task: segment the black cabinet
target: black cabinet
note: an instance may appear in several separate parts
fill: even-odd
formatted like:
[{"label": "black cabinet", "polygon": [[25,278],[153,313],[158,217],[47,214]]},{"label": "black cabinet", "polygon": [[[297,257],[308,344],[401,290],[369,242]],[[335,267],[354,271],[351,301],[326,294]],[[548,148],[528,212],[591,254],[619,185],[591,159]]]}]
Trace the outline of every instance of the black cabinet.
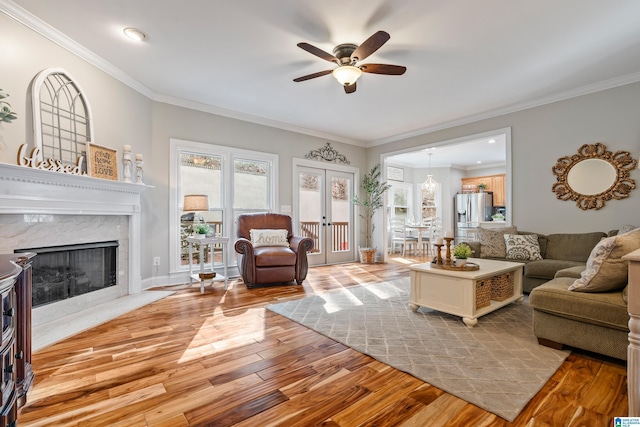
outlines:
[{"label": "black cabinet", "polygon": [[0,410],[0,427],[17,426],[17,409],[26,402],[26,395],[33,381],[33,373],[31,367],[31,260],[35,254],[12,254],[8,255],[0,255],[0,308],[2,312],[0,316],[0,395],[1,399]]}]

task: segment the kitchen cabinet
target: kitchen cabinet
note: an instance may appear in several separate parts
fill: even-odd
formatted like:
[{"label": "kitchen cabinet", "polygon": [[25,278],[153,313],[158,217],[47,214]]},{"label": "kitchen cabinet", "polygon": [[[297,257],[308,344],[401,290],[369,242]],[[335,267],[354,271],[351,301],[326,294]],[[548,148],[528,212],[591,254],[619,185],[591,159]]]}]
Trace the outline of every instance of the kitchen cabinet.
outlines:
[{"label": "kitchen cabinet", "polygon": [[484,183],[486,187],[484,191],[493,192],[493,202],[494,206],[505,206],[506,198],[506,174],[499,174],[497,175],[482,176],[466,178],[462,178],[462,192],[465,193],[479,192],[478,184]]}]

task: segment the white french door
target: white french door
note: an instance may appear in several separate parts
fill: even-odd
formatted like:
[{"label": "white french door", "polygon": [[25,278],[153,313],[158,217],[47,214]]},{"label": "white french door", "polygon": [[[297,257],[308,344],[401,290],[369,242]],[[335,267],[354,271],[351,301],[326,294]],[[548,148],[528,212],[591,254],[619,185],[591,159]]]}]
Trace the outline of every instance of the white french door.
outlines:
[{"label": "white french door", "polygon": [[295,170],[296,193],[295,204],[299,235],[314,238],[314,249],[308,255],[308,260],[310,265],[330,264],[353,261],[355,257],[354,245],[354,210],[352,201],[354,185],[354,172],[342,170],[326,169],[300,165],[296,165]]}]

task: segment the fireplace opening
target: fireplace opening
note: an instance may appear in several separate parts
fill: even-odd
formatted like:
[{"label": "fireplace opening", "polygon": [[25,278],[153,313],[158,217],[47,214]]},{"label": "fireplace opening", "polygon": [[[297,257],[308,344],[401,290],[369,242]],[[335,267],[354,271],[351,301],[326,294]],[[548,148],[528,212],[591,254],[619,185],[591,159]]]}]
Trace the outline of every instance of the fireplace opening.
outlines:
[{"label": "fireplace opening", "polygon": [[17,249],[13,252],[33,252],[37,254],[32,263],[32,303],[33,307],[41,306],[113,286],[117,285],[117,241],[91,243],[50,247]]}]

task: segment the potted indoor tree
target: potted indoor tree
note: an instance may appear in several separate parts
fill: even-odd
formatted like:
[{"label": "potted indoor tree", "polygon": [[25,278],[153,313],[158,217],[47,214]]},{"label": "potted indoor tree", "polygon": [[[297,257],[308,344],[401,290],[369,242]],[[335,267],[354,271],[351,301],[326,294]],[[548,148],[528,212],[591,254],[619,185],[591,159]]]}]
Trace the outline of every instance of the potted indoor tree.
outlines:
[{"label": "potted indoor tree", "polygon": [[363,176],[361,188],[366,194],[361,198],[356,195],[353,199],[354,204],[363,208],[359,216],[365,220],[365,247],[359,247],[360,259],[361,263],[374,263],[377,250],[372,244],[372,236],[376,226],[373,222],[373,217],[377,210],[383,206],[383,194],[390,188],[389,184],[380,181],[381,174],[380,169],[380,163],[372,167],[369,173]]}]

